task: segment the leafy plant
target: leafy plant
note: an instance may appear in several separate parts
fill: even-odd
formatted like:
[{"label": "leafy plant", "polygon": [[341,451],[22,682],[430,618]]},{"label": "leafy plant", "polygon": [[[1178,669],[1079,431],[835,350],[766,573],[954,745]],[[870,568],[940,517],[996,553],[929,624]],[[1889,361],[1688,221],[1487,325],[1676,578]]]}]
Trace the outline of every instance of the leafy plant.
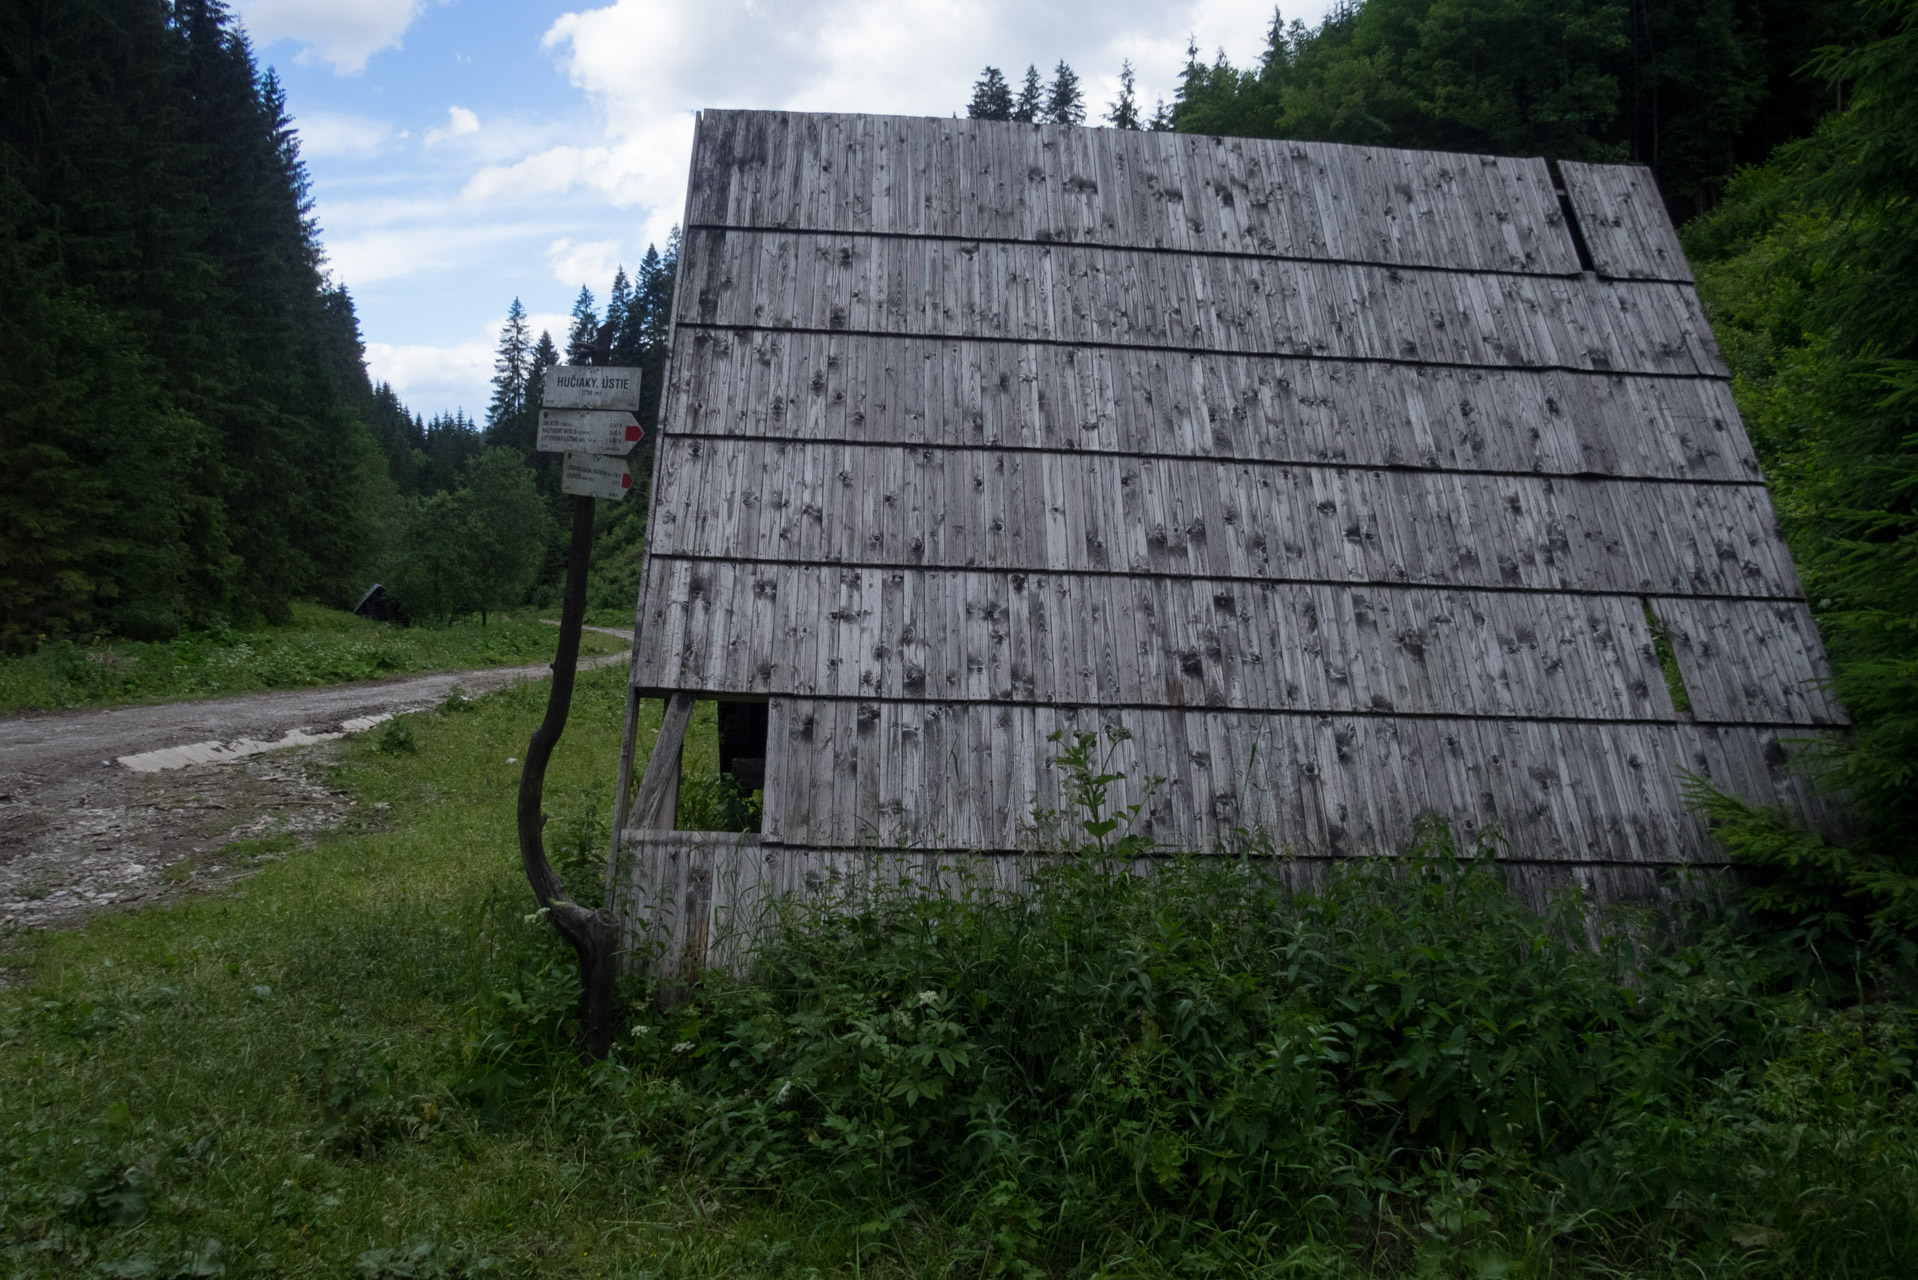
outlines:
[{"label": "leafy plant", "polygon": [[677,825],[681,830],[736,832],[752,832],[760,829],[764,793],[746,790],[731,774],[689,771],[680,785]]},{"label": "leafy plant", "polygon": [[417,754],[419,749],[416,737],[407,717],[397,717],[388,721],[377,742],[377,750],[384,755]]},{"label": "leafy plant", "polygon": [[602,811],[594,792],[582,793],[577,804],[569,814],[551,825],[548,845],[552,861],[577,903],[596,908],[603,901],[605,868],[611,838],[610,819]]},{"label": "leafy plant", "polygon": [[323,1112],[322,1138],[332,1145],[362,1155],[370,1154],[391,1140],[419,1135],[437,1119],[438,1107],[424,1096],[404,1094],[398,1087],[398,1059],[390,1049],[362,1038],[334,1034],[304,1055],[299,1067],[300,1083]]},{"label": "leafy plant", "polygon": [[1085,854],[1102,858],[1132,858],[1150,850],[1150,838],[1130,830],[1152,794],[1164,784],[1164,778],[1146,778],[1140,798],[1116,810],[1108,810],[1109,794],[1114,784],[1125,781],[1126,773],[1112,769],[1112,758],[1119,744],[1131,740],[1130,732],[1119,726],[1106,726],[1103,751],[1097,733],[1081,729],[1069,735],[1057,729],[1047,739],[1054,744],[1067,743],[1048,761],[1063,773],[1066,796],[1076,811],[1067,816],[1049,812],[1038,815],[1040,829],[1053,832],[1064,826]]}]

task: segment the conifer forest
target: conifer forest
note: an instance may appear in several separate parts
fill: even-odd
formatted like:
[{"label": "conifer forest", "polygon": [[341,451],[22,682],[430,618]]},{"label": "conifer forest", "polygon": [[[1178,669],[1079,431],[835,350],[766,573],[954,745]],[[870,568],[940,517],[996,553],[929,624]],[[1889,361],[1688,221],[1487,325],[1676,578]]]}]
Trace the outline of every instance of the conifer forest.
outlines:
[{"label": "conifer forest", "polygon": [[[1646,166],[1682,243],[1849,724],[1788,741],[1774,762],[1840,816],[1821,826],[1689,772],[1673,800],[1731,869],[1618,910],[1568,890],[1541,912],[1509,889],[1506,836],[1420,816],[1398,846],[1292,881],[1285,835],[1236,828],[1230,849],[1168,850],[1137,833],[1110,727],[1050,736],[1062,810],[1029,815],[1046,854],[1016,894],[984,877],[948,894],[863,882],[771,910],[749,962],[689,976],[638,965],[621,978],[607,1044],[593,1038],[585,964],[555,935],[555,911],[613,922],[615,825],[681,699],[628,673],[669,349],[676,278],[703,279],[699,215],[646,244],[639,211],[609,276],[579,281],[563,326],[530,295],[501,297],[485,403],[418,403],[372,371],[353,281],[333,263],[288,90],[224,0],[0,0],[0,1276],[703,1277],[1897,1277],[1918,1274],[1918,0],[1337,0],[1313,23],[1274,10],[1249,61],[1185,40],[1184,68],[1161,84],[1129,59],[1091,74],[1003,32],[1007,60],[954,74],[938,116]],[[548,685],[575,510],[557,454],[536,449],[546,369],[592,361],[643,370],[632,493],[593,512],[584,660],[549,776],[516,800]],[[757,839],[773,793],[724,702],[689,711],[660,835]],[[299,718],[203,728],[179,707],[313,694]],[[513,832],[528,816],[561,893],[532,902]],[[109,740],[108,715],[184,726],[166,741]],[[1682,722],[1677,659],[1645,602]],[[825,19],[746,4],[757,24]],[[404,702],[349,701],[410,680]],[[824,753],[807,718],[791,749]]]}]

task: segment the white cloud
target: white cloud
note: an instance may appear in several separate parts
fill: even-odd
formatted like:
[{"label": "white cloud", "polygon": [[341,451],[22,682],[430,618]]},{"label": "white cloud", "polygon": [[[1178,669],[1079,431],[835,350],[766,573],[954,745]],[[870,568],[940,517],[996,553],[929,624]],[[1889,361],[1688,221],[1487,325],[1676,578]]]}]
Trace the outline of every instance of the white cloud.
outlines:
[{"label": "white cloud", "polygon": [[527,235],[552,232],[551,222],[533,225],[478,220],[447,207],[437,214],[329,236],[326,243],[329,264],[335,275],[355,287],[426,272],[471,267],[498,257],[498,250]]},{"label": "white cloud", "polygon": [[370,55],[383,49],[399,47],[402,36],[425,5],[425,0],[232,0],[256,46],[263,47],[285,38],[306,45],[299,56],[302,61],[320,60],[331,64],[336,74],[351,75],[363,71]]},{"label": "white cloud", "polygon": [[596,240],[576,243],[568,237],[553,240],[548,249],[548,261],[558,282],[571,288],[584,284],[598,292],[604,289],[622,262],[619,240]]},{"label": "white cloud", "polygon": [[1172,91],[1184,62],[1188,34],[1208,57],[1219,44],[1241,65],[1256,60],[1272,15],[1271,0],[1114,0],[1092,7],[1080,0],[780,0],[617,0],[606,7],[560,16],[543,38],[572,79],[601,105],[616,130],[635,114],[717,107],[755,107],[945,115],[963,109],[973,81],[987,62],[999,66],[1015,81],[1029,61],[1046,74],[1061,57],[1072,64],[1087,85],[1090,114],[1096,118],[1116,89],[1120,62],[1130,58],[1148,95]]},{"label": "white cloud", "polygon": [[455,105],[448,108],[448,120],[446,124],[429,130],[424,137],[425,146],[434,146],[448,139],[472,135],[480,132],[479,116],[472,110]]},{"label": "white cloud", "polygon": [[1093,123],[1117,93],[1119,66],[1128,58],[1136,67],[1143,111],[1176,88],[1189,33],[1209,55],[1220,44],[1241,65],[1257,60],[1271,16],[1270,0],[1112,0],[1091,20],[1081,0],[634,0],[618,0],[604,7],[561,15],[542,40],[598,112],[602,140],[553,146],[483,168],[469,180],[462,195],[476,201],[542,199],[575,190],[598,194],[617,207],[647,206],[653,239],[675,220],[681,204],[693,113],[702,108],[737,107],[943,115],[962,110],[981,67],[998,64],[1015,82],[1029,61],[1046,73],[1062,58],[1079,70]]},{"label": "white cloud", "polygon": [[489,383],[496,342],[489,339],[479,339],[446,346],[390,344],[375,342],[366,343],[366,361],[373,380],[390,382],[408,408],[429,417],[438,412],[462,408],[471,416],[484,416],[485,399],[474,400]]},{"label": "white cloud", "polygon": [[[503,311],[487,327],[465,340],[443,345],[366,343],[366,361],[371,379],[390,383],[408,408],[427,416],[462,408],[470,418],[485,419],[500,331],[506,321]],[[536,338],[544,330],[563,351],[571,319],[560,313],[532,313],[527,316],[528,330]]]},{"label": "white cloud", "polygon": [[302,114],[295,121],[303,156],[322,158],[374,155],[389,141],[407,136],[402,132],[397,132],[390,123],[365,116],[323,111]]}]

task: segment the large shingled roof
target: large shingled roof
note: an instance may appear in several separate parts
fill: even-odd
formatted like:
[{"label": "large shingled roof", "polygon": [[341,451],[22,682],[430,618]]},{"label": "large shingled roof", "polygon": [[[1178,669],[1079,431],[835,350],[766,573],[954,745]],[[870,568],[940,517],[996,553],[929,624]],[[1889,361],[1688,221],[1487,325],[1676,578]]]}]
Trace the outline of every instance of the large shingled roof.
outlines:
[{"label": "large shingled roof", "polygon": [[[1133,733],[1116,760],[1132,779],[1165,775],[1141,822],[1165,846],[1211,848],[1237,828],[1261,828],[1307,859],[1397,847],[1424,810],[1468,833],[1496,823],[1516,864],[1580,871],[1600,892],[1630,892],[1663,865],[1723,861],[1680,792],[1687,769],[1754,798],[1810,807],[1779,742],[1839,721],[1817,637],[1676,238],[1646,170],[1564,163],[1525,159],[979,121],[730,111],[701,114],[694,150],[633,671],[640,691],[770,699],[764,828],[751,874],[783,887],[862,848],[1011,853],[1030,847],[1032,813],[1060,805],[1049,733],[1110,723]],[[1655,624],[1669,635],[1694,713],[1677,713],[1656,653]]]}]

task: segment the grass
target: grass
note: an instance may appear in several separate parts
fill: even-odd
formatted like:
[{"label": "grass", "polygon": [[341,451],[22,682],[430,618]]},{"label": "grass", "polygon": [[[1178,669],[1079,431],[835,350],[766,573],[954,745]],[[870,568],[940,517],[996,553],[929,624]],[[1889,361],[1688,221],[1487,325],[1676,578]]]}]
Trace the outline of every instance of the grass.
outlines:
[{"label": "grass", "polygon": [[[469,619],[446,627],[401,627],[373,622],[315,604],[295,604],[292,624],[260,630],[189,633],[169,642],[108,642],[87,646],[58,641],[45,644],[33,654],[0,660],[0,712],[183,700],[270,689],[317,686],[406,674],[534,663],[552,659],[556,632],[533,615],[492,617],[488,626]],[[588,631],[581,649],[586,654],[618,652],[623,646],[616,638]]]},{"label": "grass", "polygon": [[[236,891],[20,941],[13,989],[0,994],[0,1245],[9,1275],[1068,1276],[1896,1276],[1918,1259],[1913,1014],[1904,1002],[1826,999],[1733,922],[1699,918],[1667,937],[1652,920],[1615,922],[1596,951],[1575,909],[1541,921],[1505,898],[1494,869],[1428,827],[1414,859],[1362,868],[1295,897],[1227,859],[1176,861],[1147,883],[1110,875],[1096,856],[1068,861],[1026,903],[874,893],[833,912],[794,911],[773,938],[752,983],[713,981],[670,1010],[630,1005],[613,1062],[585,1067],[570,1052],[571,967],[528,901],[511,838],[515,765],[545,694],[537,683],[407,719],[413,751],[351,743],[338,773],[366,817],[309,853],[270,863]],[[548,788],[555,857],[589,883],[602,855],[621,704],[620,672],[584,676]],[[694,778],[713,770],[703,744],[687,765]]]},{"label": "grass", "polygon": [[[81,931],[15,939],[15,989],[0,992],[0,1251],[6,1275],[436,1275],[502,1268],[509,1274],[600,1276],[643,1266],[700,1276],[752,1268],[754,1259],[819,1256],[795,1218],[722,1209],[719,1199],[654,1178],[655,1166],[566,1090],[576,1084],[570,1060],[549,1087],[529,1081],[513,1090],[510,1114],[490,1115],[451,1092],[469,1071],[482,1008],[523,1007],[537,1021],[542,993],[565,985],[519,873],[512,833],[516,763],[544,704],[545,684],[533,682],[479,699],[463,709],[409,717],[417,753],[384,755],[371,740],[350,743],[338,775],[365,816],[311,853],[271,864],[231,893],[137,914],[102,916]],[[548,787],[560,853],[577,864],[598,858],[606,792],[617,759],[623,671],[582,675],[572,725],[555,758]],[[329,1072],[357,1083],[370,1130],[394,1132],[365,1148],[342,1138],[327,1106]]]}]

